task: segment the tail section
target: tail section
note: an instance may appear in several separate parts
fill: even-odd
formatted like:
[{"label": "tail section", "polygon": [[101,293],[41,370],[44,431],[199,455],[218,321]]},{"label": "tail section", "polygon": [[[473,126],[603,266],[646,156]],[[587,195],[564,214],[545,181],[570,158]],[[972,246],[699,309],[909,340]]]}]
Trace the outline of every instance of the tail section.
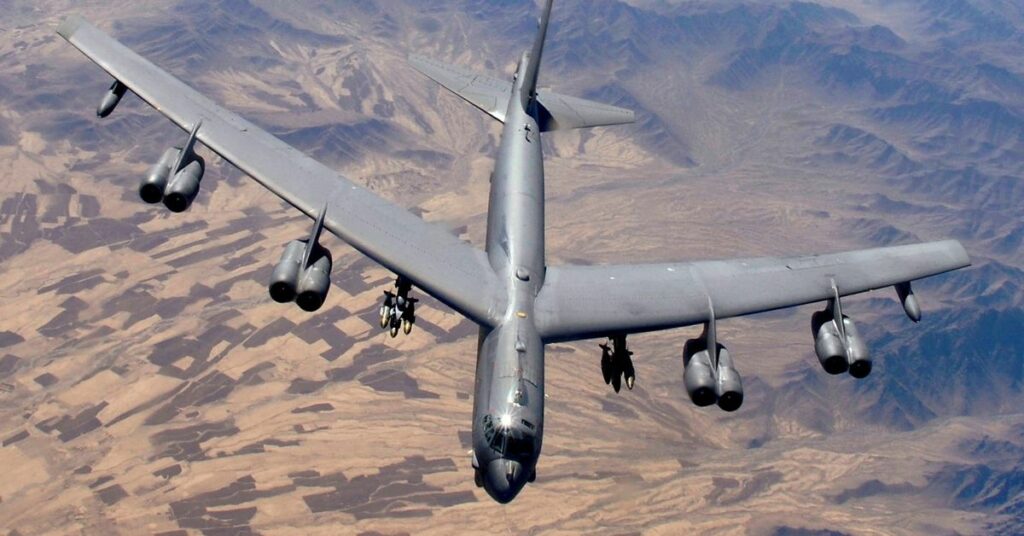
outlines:
[{"label": "tail section", "polygon": [[553,0],[545,0],[545,6],[541,17],[539,20],[539,29],[532,48],[528,56],[524,72],[522,83],[523,93],[531,97],[536,94],[537,81],[553,5]]},{"label": "tail section", "polygon": [[538,113],[538,122],[542,132],[627,124],[635,122],[635,113],[631,110],[564,95],[544,90],[537,93]]},{"label": "tail section", "polygon": [[420,72],[500,122],[504,122],[513,87],[511,82],[484,75],[478,75],[460,67],[450,65],[417,55],[410,55],[409,60],[411,65]]},{"label": "tail section", "polygon": [[413,67],[498,121],[504,122],[510,101],[515,91],[515,83],[521,84],[524,110],[530,100],[536,100],[539,126],[542,132],[632,123],[635,119],[634,113],[629,110],[546,91],[536,91],[537,79],[550,19],[553,0],[546,0],[545,8],[539,22],[539,31],[531,51],[524,56],[525,63],[520,64],[517,79],[514,83],[489,76],[476,74],[468,70],[416,55],[410,56],[409,61]]}]

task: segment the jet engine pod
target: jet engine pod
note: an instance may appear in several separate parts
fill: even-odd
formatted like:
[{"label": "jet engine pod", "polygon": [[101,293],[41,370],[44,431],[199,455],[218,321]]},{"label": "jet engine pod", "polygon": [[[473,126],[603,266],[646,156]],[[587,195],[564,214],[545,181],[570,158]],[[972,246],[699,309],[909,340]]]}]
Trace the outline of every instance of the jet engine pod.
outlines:
[{"label": "jet engine pod", "polygon": [[846,349],[842,337],[834,320],[833,312],[828,309],[815,313],[812,318],[812,331],[815,337],[815,351],[824,370],[831,375],[837,375],[847,372],[849,368]]},{"label": "jet engine pod", "polygon": [[922,317],[921,308],[912,288],[911,283],[907,282],[896,286],[897,293],[906,314],[912,322],[917,323],[921,321]]},{"label": "jet engine pod", "polygon": [[313,252],[313,259],[310,265],[301,276],[298,286],[298,294],[296,301],[300,308],[308,312],[314,312],[320,309],[325,301],[330,288],[330,279],[333,263],[332,256],[328,250],[317,245]]},{"label": "jet engine pod", "polygon": [[171,212],[178,213],[186,211],[192,204],[199,192],[201,182],[205,168],[205,163],[202,157],[194,156],[192,160],[177,173],[165,190],[163,200],[164,204]]},{"label": "jet engine pod", "polygon": [[693,403],[699,407],[705,407],[715,404],[718,400],[715,377],[710,355],[706,348],[706,342],[702,339],[693,339],[686,342],[683,353],[684,361],[684,384]]},{"label": "jet engine pod", "polygon": [[271,298],[277,303],[289,303],[295,300],[298,290],[298,281],[301,270],[301,266],[306,245],[303,241],[296,240],[287,244],[279,262],[273,270],[268,288]]},{"label": "jet engine pod", "polygon": [[112,85],[109,90],[104,96],[96,112],[98,117],[105,118],[111,114],[120,102],[127,90],[127,86],[119,81],[115,81]]},{"label": "jet engine pod", "polygon": [[151,204],[161,203],[164,195],[170,175],[170,169],[177,161],[182,150],[175,148],[168,148],[159,161],[151,169],[147,175],[140,184],[139,191],[140,198],[145,202]]},{"label": "jet engine pod", "polygon": [[846,335],[848,351],[848,362],[850,375],[858,379],[863,379],[870,375],[873,365],[869,350],[866,343],[859,333],[855,323],[848,317],[844,316],[843,319]]},{"label": "jet engine pod", "polygon": [[735,412],[742,406],[744,395],[741,377],[739,373],[735,368],[727,348],[719,344],[717,348],[719,352],[716,391],[719,407],[726,412]]}]

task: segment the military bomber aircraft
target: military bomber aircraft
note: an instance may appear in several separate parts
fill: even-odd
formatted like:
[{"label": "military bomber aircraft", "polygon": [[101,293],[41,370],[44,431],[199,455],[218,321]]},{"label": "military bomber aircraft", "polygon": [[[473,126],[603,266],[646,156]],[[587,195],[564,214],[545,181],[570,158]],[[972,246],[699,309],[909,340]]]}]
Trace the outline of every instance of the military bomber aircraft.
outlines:
[{"label": "military bomber aircraft", "polygon": [[167,150],[138,187],[141,199],[176,213],[188,210],[200,190],[206,164],[194,149],[199,142],[312,219],[310,235],[287,244],[268,285],[271,298],[312,312],[322,308],[331,285],[332,255],[318,241],[325,229],[398,276],[394,290],[385,293],[379,323],[394,336],[411,331],[415,322],[413,288],[429,294],[479,326],[473,422],[472,464],[477,485],[502,504],[510,501],[536,476],[543,438],[545,345],[605,337],[600,363],[604,380],[618,391],[623,383],[631,390],[636,377],[626,336],[703,324],[703,335],[683,345],[683,384],[694,404],[736,411],[743,403],[743,386],[733,358],[716,334],[718,320],[817,302],[826,304],[812,319],[815,351],[827,373],[867,377],[873,362],[861,333],[842,309],[843,297],[891,286],[910,320],[920,321],[922,313],[910,282],[970,265],[968,256],[959,242],[947,241],[806,257],[602,266],[551,266],[545,260],[545,197],[541,134],[551,131],[623,124],[635,120],[632,111],[538,89],[538,76],[554,0],[546,0],[534,44],[522,54],[512,79],[492,77],[417,56],[409,58],[414,67],[504,125],[491,184],[485,249],[481,250],[358,185],[207,98],[76,15],[64,20],[57,32],[115,79],[96,112],[106,118],[130,90],[189,134],[184,144]]}]

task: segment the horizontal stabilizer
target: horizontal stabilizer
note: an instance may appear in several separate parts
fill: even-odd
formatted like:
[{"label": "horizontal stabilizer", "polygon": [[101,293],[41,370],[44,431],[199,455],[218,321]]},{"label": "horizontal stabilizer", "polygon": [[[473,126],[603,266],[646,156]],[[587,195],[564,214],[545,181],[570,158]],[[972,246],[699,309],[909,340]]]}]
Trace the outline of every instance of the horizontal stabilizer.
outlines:
[{"label": "horizontal stabilizer", "polygon": [[626,109],[546,91],[539,91],[537,98],[540,108],[540,127],[543,132],[625,124],[635,122],[635,112]]},{"label": "horizontal stabilizer", "polygon": [[447,89],[499,121],[504,122],[513,87],[511,81],[506,81],[485,75],[479,75],[463,68],[447,64],[418,55],[410,55],[409,60],[411,65],[420,72],[437,82]]},{"label": "horizontal stabilizer", "polygon": [[[500,122],[504,122],[513,89],[513,83],[490,76],[478,74],[463,68],[417,55],[411,55],[408,60],[414,68]],[[623,124],[635,122],[634,111],[543,90],[538,92],[537,99],[540,105],[539,116],[540,127],[543,132]]]}]

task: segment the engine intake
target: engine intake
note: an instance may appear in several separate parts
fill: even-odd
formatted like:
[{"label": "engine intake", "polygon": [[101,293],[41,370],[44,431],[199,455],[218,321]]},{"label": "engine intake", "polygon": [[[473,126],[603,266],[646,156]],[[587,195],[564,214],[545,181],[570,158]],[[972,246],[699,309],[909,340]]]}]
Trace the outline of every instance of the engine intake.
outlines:
[{"label": "engine intake", "polygon": [[828,374],[837,375],[847,372],[849,368],[845,344],[834,320],[832,311],[828,309],[815,313],[812,318],[812,331],[815,337],[815,350],[821,365]]},{"label": "engine intake", "polygon": [[[202,122],[198,121],[193,127],[186,143],[182,148],[169,148],[142,181],[139,188],[139,195],[145,203],[155,204],[161,202],[172,212],[179,213],[187,210],[198,195],[205,168],[205,160],[195,153],[195,147]],[[116,89],[116,85],[111,91]]]},{"label": "engine intake", "polygon": [[710,355],[706,348],[706,342],[702,339],[693,339],[686,342],[684,349],[684,383],[692,402],[699,407],[711,406],[717,402],[717,394],[714,370],[713,371]]},{"label": "engine intake", "polygon": [[186,211],[191,205],[199,193],[200,185],[205,169],[205,162],[200,156],[194,156],[192,160],[181,169],[167,187],[164,193],[163,201],[165,206],[172,212],[179,213]]},{"label": "engine intake", "polygon": [[298,286],[298,294],[296,301],[300,308],[308,312],[314,312],[320,309],[326,300],[330,287],[330,276],[333,265],[333,260],[329,251],[317,245],[313,253],[313,260],[300,279]]},{"label": "engine intake", "polygon": [[741,376],[734,366],[729,350],[723,345],[717,343],[717,369],[712,355],[707,349],[706,339],[693,339],[688,341],[684,347],[684,382],[688,393],[693,403],[699,407],[706,407],[716,404],[725,412],[735,412],[742,406],[744,395]]},{"label": "engine intake", "polygon": [[296,299],[299,275],[301,271],[301,264],[306,246],[305,242],[296,240],[287,244],[283,253],[271,276],[269,287],[270,296],[276,303],[290,303]]},{"label": "engine intake", "polygon": [[735,412],[741,407],[744,399],[744,395],[741,377],[738,371],[734,368],[731,357],[727,349],[723,345],[719,345],[719,364],[717,372],[717,388],[718,406],[723,410],[727,412]]},{"label": "engine intake", "polygon": [[315,312],[323,306],[330,289],[330,276],[333,266],[333,260],[330,251],[318,245],[314,245],[308,268],[303,267],[308,242],[296,240],[289,243],[286,247],[272,274],[268,288],[271,298],[278,303],[288,303],[295,302],[302,309],[308,312]]},{"label": "engine intake", "polygon": [[140,198],[145,202],[151,204],[156,204],[162,201],[169,179],[171,171],[171,167],[177,162],[181,154],[181,150],[176,148],[171,148],[166,150],[160,160],[151,169],[147,175],[140,184],[139,191]]},{"label": "engine intake", "polygon": [[868,347],[866,343],[859,333],[855,323],[848,317],[843,317],[847,340],[849,371],[850,375],[858,379],[863,379],[869,376],[873,368],[873,364]]},{"label": "engine intake", "polygon": [[180,170],[171,178],[172,171],[182,158],[182,149],[169,148],[148,173],[139,185],[139,196],[145,203],[154,204],[162,202],[171,212],[180,213],[186,211],[191,205],[199,193],[201,181],[205,170],[205,162],[203,158],[193,153],[188,155]]},{"label": "engine intake", "polygon": [[856,378],[861,379],[866,378],[870,373],[873,367],[872,359],[866,343],[859,333],[855,323],[847,316],[842,316],[843,329],[841,332],[831,308],[814,314],[812,318],[812,328],[815,338],[815,351],[824,370],[829,374],[836,375],[847,373]]}]

